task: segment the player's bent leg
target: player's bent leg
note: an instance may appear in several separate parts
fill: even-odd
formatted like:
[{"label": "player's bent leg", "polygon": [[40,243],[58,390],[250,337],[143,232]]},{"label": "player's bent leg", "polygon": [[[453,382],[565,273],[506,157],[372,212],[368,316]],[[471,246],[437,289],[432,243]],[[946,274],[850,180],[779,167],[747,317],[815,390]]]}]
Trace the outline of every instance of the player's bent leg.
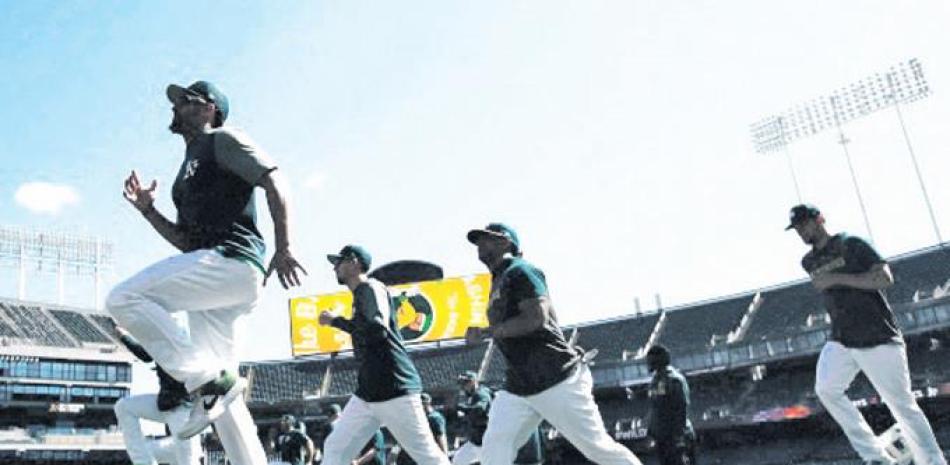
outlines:
[{"label": "player's bent leg", "polygon": [[516,457],[517,451],[527,440],[540,423],[542,418],[524,397],[514,395],[504,391],[499,391],[490,407],[487,429],[483,437],[481,451],[481,464],[486,465],[511,465]]},{"label": "player's bent leg", "polygon": [[256,300],[233,306],[197,312],[189,312],[188,317],[189,332],[193,343],[199,350],[211,353],[216,359],[216,368],[238,373],[239,362],[237,352],[237,341],[242,339],[246,317],[255,308]]},{"label": "player's bent leg", "polygon": [[170,312],[187,310],[200,303],[211,302],[214,294],[223,294],[206,276],[207,261],[212,251],[195,251],[165,259],[148,267],[114,287],[105,302],[108,312],[140,342],[151,356],[174,378],[185,383],[189,391],[215,377],[217,371],[207,368],[209,354],[197,350],[175,320],[171,317]]},{"label": "player's bent leg", "polygon": [[175,453],[176,445],[176,440],[171,436],[167,436],[161,438],[148,440],[148,446],[151,454],[159,464],[182,465],[192,465],[187,463],[181,463],[178,459]]},{"label": "player's bent leg", "polygon": [[559,384],[528,398],[531,405],[589,460],[600,465],[641,465],[640,460],[628,449],[613,439],[607,432],[591,391],[593,383],[589,369],[585,365],[578,368],[572,376]]},{"label": "player's bent leg", "polygon": [[815,391],[820,401],[848,438],[853,448],[864,461],[873,461],[892,462],[884,448],[858,409],[851,402],[845,392],[860,369],[849,350],[835,341],[828,341],[820,353],[816,368],[816,376]]},{"label": "player's bent leg", "polygon": [[122,398],[113,407],[117,420],[130,460],[134,465],[147,464],[156,464],[155,458],[151,453],[148,442],[141,430],[140,418],[160,421],[156,403],[156,397],[153,393]]},{"label": "player's bent leg", "polygon": [[395,439],[406,451],[413,460],[420,465],[449,465],[449,460],[445,452],[441,450],[435,441],[428,424],[419,394],[409,394],[385,401],[369,403],[369,407],[382,424],[387,427]]},{"label": "player's bent leg", "polygon": [[351,396],[335,424],[331,433],[326,439],[324,444],[322,465],[350,465],[352,461],[371,438],[376,430],[380,427],[380,423],[365,401],[355,396]]},{"label": "player's bent leg", "polygon": [[856,357],[865,374],[891,412],[897,422],[901,427],[914,456],[914,463],[921,465],[946,465],[947,463],[928,420],[918,405],[911,389],[910,375],[906,354],[906,347],[902,344],[884,344],[873,348],[860,350]]}]

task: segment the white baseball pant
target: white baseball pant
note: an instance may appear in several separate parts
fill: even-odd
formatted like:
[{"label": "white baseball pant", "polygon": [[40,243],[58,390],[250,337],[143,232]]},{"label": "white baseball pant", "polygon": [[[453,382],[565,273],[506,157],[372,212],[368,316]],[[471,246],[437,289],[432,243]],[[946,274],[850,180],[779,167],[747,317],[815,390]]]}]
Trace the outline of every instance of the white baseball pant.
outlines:
[{"label": "white baseball pant", "polygon": [[519,449],[537,429],[542,420],[546,420],[580,451],[588,460],[601,465],[642,465],[639,459],[628,449],[614,440],[607,432],[592,394],[593,381],[588,366],[582,365],[566,380],[537,394],[526,396],[518,396],[505,391],[498,392],[490,408],[488,426],[482,442],[482,465],[511,465]]},{"label": "white baseball pant", "polygon": [[[158,462],[179,465],[198,465],[201,452],[200,442],[198,436],[184,442],[173,437],[188,418],[190,410],[187,406],[180,406],[172,410],[162,411],[157,408],[157,394],[141,394],[120,399],[113,408],[131,461],[134,465],[144,464],[153,465]],[[140,419],[150,420],[167,425],[173,436],[165,438],[152,440],[146,439],[141,430]]]},{"label": "white baseball pant", "polygon": [[468,441],[456,450],[452,458],[452,465],[468,465],[474,462],[481,462],[481,447],[469,441]]},{"label": "white baseball pant", "polygon": [[892,459],[884,452],[885,445],[879,441],[858,409],[848,398],[845,392],[859,371],[864,373],[900,425],[918,465],[947,465],[946,461],[936,440],[928,420],[918,405],[912,393],[905,345],[901,343],[890,343],[867,348],[848,348],[835,341],[830,341],[825,344],[817,362],[815,392],[829,413],[842,428],[855,450],[864,461],[883,460],[890,463]]},{"label": "white baseball pant", "polygon": [[[174,378],[184,383],[189,392],[216,378],[222,369],[237,373],[238,364],[235,344],[243,330],[243,317],[255,307],[260,293],[260,273],[248,262],[226,257],[213,250],[199,250],[174,256],[152,265],[113,288],[106,300],[106,307],[113,317],[135,337],[160,366]],[[256,427],[243,401],[232,403],[228,408],[231,412],[214,423],[229,459],[236,465],[260,465],[266,463],[263,447],[256,436]],[[189,331],[183,333],[171,315],[175,312],[187,312]],[[242,442],[252,437],[253,441]]]},{"label": "white baseball pant", "polygon": [[395,439],[418,465],[450,465],[449,460],[433,438],[419,394],[410,394],[380,402],[367,402],[354,395],[349,400],[335,423],[332,431],[325,441],[322,465],[349,465],[370,439],[376,430],[384,426],[390,431]]}]

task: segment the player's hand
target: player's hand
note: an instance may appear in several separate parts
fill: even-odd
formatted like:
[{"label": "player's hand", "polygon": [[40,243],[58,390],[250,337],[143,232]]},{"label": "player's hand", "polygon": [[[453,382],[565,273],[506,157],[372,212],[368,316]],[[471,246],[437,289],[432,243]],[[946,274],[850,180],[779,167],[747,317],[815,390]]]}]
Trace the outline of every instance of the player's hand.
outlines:
[{"label": "player's hand", "polygon": [[297,272],[298,268],[304,275],[308,275],[306,271],[291,254],[288,249],[278,249],[275,253],[270,262],[263,284],[265,287],[271,274],[276,271],[278,279],[284,289],[294,286],[300,286],[300,278]]},{"label": "player's hand", "polygon": [[155,192],[157,188],[157,180],[153,179],[147,188],[144,189],[134,169],[125,181],[123,193],[124,198],[128,201],[138,210],[143,213],[153,207],[155,196]]},{"label": "player's hand", "polygon": [[333,314],[325,310],[320,313],[318,317],[319,324],[324,325],[330,325],[333,319],[335,318]]}]

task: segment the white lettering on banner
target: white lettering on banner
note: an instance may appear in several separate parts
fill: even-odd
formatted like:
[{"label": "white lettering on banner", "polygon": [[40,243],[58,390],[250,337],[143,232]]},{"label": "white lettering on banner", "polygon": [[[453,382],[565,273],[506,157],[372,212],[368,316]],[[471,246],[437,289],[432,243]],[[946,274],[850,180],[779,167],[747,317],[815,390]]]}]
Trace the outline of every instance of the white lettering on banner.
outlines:
[{"label": "white lettering on banner", "polygon": [[641,439],[647,436],[647,428],[638,428],[633,430],[615,431],[614,436],[615,440],[620,440]]},{"label": "white lettering on banner", "polygon": [[315,304],[311,302],[302,302],[297,305],[295,309],[295,316],[299,318],[303,318],[312,319],[317,318],[317,308]]},{"label": "white lettering on banner", "polygon": [[72,413],[76,414],[81,413],[86,409],[84,404],[71,403],[55,402],[49,405],[49,412],[56,413]]},{"label": "white lettering on banner", "polygon": [[306,349],[314,349],[318,348],[318,344],[317,329],[315,325],[311,324],[307,324],[300,327],[298,335],[299,334],[302,340],[301,343],[297,344],[297,348]]}]

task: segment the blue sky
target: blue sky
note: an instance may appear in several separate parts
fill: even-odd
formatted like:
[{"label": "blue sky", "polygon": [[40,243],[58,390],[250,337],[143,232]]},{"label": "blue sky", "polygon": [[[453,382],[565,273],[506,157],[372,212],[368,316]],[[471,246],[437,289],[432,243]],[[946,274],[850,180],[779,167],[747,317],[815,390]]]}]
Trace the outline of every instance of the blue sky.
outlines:
[{"label": "blue sky", "polygon": [[[500,219],[518,228],[527,256],[546,271],[561,322],[572,323],[632,313],[636,296],[650,310],[657,292],[667,307],[803,277],[797,262],[804,249],[796,235],[782,231],[795,198],[785,158],[754,153],[748,126],[759,119],[917,56],[934,90],[932,97],[905,107],[905,116],[943,234],[950,237],[950,187],[938,173],[947,173],[950,72],[945,26],[950,8],[946,2],[814,1],[665,2],[661,1],[488,1],[472,2],[212,2],[6,1],[0,23],[0,224],[100,234],[117,246],[114,282],[173,252],[120,197],[122,179],[132,169],[159,182],[161,211],[172,214],[169,189],[183,154],[183,143],[166,130],[171,114],[164,86],[204,79],[217,83],[232,99],[230,123],[245,130],[274,157],[290,181],[294,205],[293,250],[311,273],[302,288],[289,292],[271,286],[250,322],[256,332],[241,342],[246,359],[289,358],[286,300],[292,296],[338,290],[323,255],[353,241],[369,247],[379,263],[412,257],[440,263],[451,276],[483,271],[464,235],[467,229]],[[845,126],[878,248],[887,256],[932,244],[936,241],[893,112],[884,111]],[[834,133],[823,133],[790,147],[805,198],[824,208],[832,228],[867,234]],[[31,286],[30,297],[44,299],[50,281]],[[53,202],[37,182],[53,184],[62,202]],[[272,228],[265,213],[261,225],[272,245]],[[0,292],[15,292],[7,273]]]}]

